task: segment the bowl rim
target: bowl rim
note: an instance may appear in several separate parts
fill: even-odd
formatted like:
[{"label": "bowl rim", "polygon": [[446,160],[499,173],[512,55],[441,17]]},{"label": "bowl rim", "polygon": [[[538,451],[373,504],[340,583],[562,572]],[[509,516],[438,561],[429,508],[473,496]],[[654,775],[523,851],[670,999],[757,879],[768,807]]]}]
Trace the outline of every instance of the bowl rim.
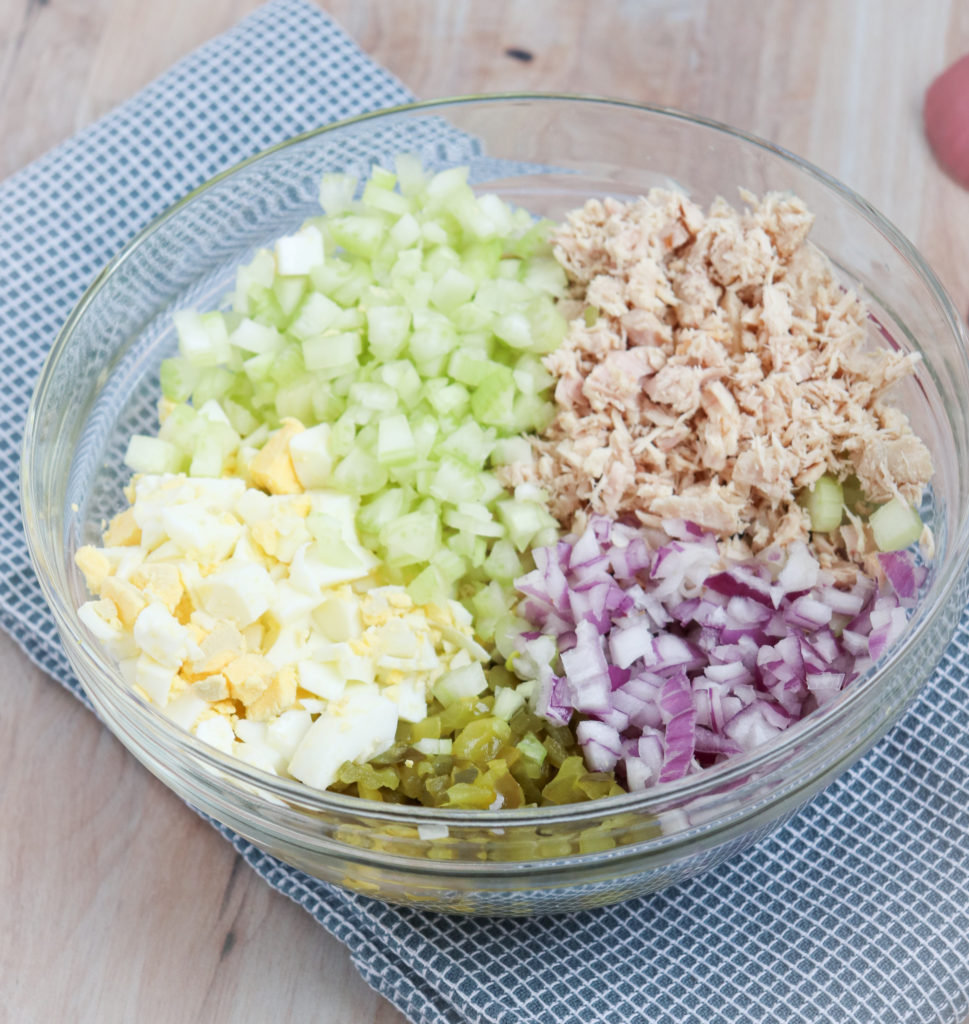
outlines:
[{"label": "bowl rim", "polygon": [[[919,603],[900,644],[831,702],[756,749],[689,776],[640,791],[573,804],[484,811],[385,803],[312,788],[300,782],[273,775],[213,748],[173,722],[124,683],[117,668],[89,639],[77,617],[77,610],[41,569],[44,546],[42,527],[29,512],[24,497],[30,490],[33,460],[26,457],[39,433],[40,410],[55,366],[71,341],[76,325],[109,281],[153,233],[204,193],[248,167],[304,142],[373,121],[476,104],[553,102],[621,108],[694,125],[737,140],[791,164],[848,203],[896,249],[928,289],[948,327],[959,341],[962,358],[969,364],[969,336],[940,280],[917,249],[897,227],[859,194],[821,168],[769,140],[721,121],[670,107],[605,96],[550,92],[508,91],[428,99],[381,108],[305,131],[252,154],[199,184],[141,228],[97,274],[77,302],[54,341],[40,372],[28,409],[21,452],[20,489],[27,548],[42,590],[62,636],[70,637],[74,656],[89,663],[89,668],[108,678],[138,717],[156,727],[159,741],[251,791],[255,786],[277,799],[310,811],[348,812],[356,816],[398,824],[505,827],[591,822],[624,812],[661,813],[729,786],[732,794],[743,788],[745,775],[762,782],[771,775],[771,762],[800,745],[812,749],[847,708],[855,708],[871,690],[880,686],[912,643],[930,629],[944,612],[969,560],[969,508],[964,512],[948,564],[937,567],[932,607]],[[907,696],[892,721],[917,694],[917,689]]]}]

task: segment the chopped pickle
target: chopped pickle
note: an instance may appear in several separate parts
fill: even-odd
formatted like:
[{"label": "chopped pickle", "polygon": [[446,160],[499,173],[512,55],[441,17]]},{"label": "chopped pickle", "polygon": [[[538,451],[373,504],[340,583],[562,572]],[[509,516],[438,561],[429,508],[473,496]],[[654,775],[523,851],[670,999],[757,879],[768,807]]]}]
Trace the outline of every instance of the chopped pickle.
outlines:
[{"label": "chopped pickle", "polygon": [[578,754],[567,757],[563,762],[556,777],[545,786],[542,793],[545,802],[555,804],[578,802],[610,795],[621,795],[624,791],[610,774],[588,771],[582,756]]},{"label": "chopped pickle", "polygon": [[[492,713],[494,699],[490,692],[458,700],[444,708],[435,698],[429,705],[427,717],[418,723],[399,722],[395,744],[366,764],[345,763],[340,769],[334,791],[383,801],[465,809],[497,809],[581,801],[624,792],[611,774],[587,771],[577,741],[567,728],[554,726],[534,714],[527,706],[518,708],[508,722]],[[451,754],[425,754],[415,745],[426,739],[451,741]]]},{"label": "chopped pickle", "polygon": [[496,757],[503,744],[507,741],[510,735],[510,727],[508,723],[499,718],[488,716],[471,722],[463,728],[454,741],[452,756],[478,762],[487,762]]}]

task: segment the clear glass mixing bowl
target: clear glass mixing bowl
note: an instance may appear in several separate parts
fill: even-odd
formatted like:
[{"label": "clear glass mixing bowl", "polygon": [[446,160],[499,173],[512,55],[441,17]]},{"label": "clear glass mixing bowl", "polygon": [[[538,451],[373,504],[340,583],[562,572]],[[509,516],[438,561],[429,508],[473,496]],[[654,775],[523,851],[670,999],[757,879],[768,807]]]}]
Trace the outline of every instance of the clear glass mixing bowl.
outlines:
[{"label": "clear glass mixing bowl", "polygon": [[[139,760],[184,799],[289,864],[320,878],[385,900],[446,911],[484,914],[534,914],[608,903],[662,888],[711,867],[769,833],[872,746],[909,704],[937,661],[966,602],[966,563],[969,552],[969,366],[965,331],[933,273],[909,243],[860,197],[789,153],[720,124],[638,104],[563,96],[497,96],[415,104],[311,132],[256,156],[196,190],[140,233],[94,282],[56,340],[30,407],[22,461],[22,499],[28,545],[71,662],[102,719]],[[644,792],[578,805],[489,812],[391,806],[317,791],[258,771],[197,741],[135,695],[81,624],[75,610],[88,596],[72,556],[80,545],[98,541],[102,522],[120,508],[127,474],[121,461],[130,432],[154,428],[159,363],[176,348],[170,314],[182,306],[215,307],[222,302],[242,261],[316,212],[319,176],[333,170],[365,171],[403,151],[418,153],[432,169],[468,164],[473,185],[554,219],[593,196],[637,197],[656,185],[681,187],[703,205],[719,194],[736,203],[738,189],[795,191],[817,215],[812,240],[829,255],[845,284],[860,290],[888,341],[925,357],[898,399],[934,456],[937,472],[925,513],[936,535],[936,552],[928,587],[903,639],[876,668],[833,702],[758,751],[697,775]]]}]

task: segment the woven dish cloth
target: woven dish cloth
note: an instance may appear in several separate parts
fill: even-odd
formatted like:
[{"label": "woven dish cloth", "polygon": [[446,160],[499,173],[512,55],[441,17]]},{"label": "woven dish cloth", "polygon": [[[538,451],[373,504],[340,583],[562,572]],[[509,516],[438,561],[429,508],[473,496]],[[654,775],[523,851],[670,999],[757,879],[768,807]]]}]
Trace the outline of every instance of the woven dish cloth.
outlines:
[{"label": "woven dish cloth", "polygon": [[[220,830],[254,869],[346,944],[363,978],[415,1022],[674,1024],[737,1022],[843,1022],[960,1024],[969,1014],[969,809],[969,617],[965,617],[939,668],[917,704],[885,740],[781,831],[716,871],[653,896],[597,911],[527,920],[452,918],[390,907],[327,886],[275,861],[225,829]],[[0,185],[0,623],[39,665],[81,698],[26,556],[20,515],[17,476],[25,408],[50,342],[90,280],[139,228],[195,185],[253,152],[305,129],[408,99],[406,90],[372,62],[320,11],[302,0],[275,0],[190,56],[117,110]]]}]

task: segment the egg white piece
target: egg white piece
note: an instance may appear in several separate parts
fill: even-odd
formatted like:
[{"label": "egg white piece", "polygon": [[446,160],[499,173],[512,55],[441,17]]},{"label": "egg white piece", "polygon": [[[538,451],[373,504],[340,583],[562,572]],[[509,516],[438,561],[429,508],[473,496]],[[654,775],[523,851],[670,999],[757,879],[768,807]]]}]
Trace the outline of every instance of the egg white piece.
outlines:
[{"label": "egg white piece", "polygon": [[349,685],[343,697],[328,705],[326,714],[320,716],[302,739],[288,766],[289,774],[314,788],[325,789],[335,781],[339,767],[346,761],[366,762],[393,745],[398,721],[397,705],[382,695],[375,685]]}]

